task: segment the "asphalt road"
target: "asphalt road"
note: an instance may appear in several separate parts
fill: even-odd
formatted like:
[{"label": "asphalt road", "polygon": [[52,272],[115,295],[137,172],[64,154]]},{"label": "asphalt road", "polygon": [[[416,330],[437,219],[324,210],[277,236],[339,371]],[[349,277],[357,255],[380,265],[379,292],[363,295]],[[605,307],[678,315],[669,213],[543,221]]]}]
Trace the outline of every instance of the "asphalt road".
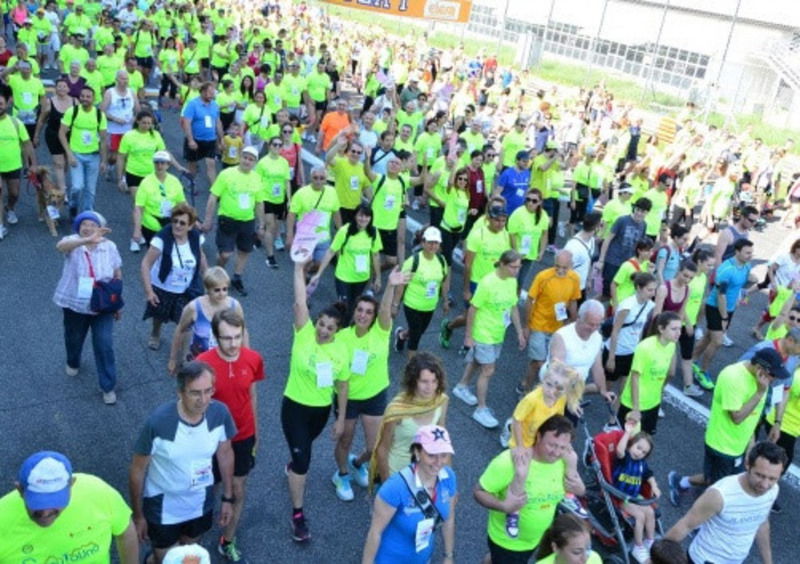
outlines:
[{"label": "asphalt road", "polygon": [[[127,307],[114,332],[119,378],[117,406],[107,407],[101,403],[89,343],[85,347],[81,374],[76,378],[65,377],[61,313],[51,300],[63,263],[45,226],[36,220],[32,192],[25,186],[18,210],[20,222],[0,245],[0,312],[0,348],[3,352],[0,382],[7,391],[0,399],[0,425],[5,437],[0,446],[0,483],[2,491],[10,491],[20,462],[35,450],[52,449],[68,454],[76,470],[99,475],[127,495],[127,470],[138,429],[150,410],[175,396],[173,382],[166,374],[167,346],[156,352],[146,349],[149,323],[141,320],[145,302],[138,275],[140,256],[127,251],[131,222],[131,199],[103,180],[98,189],[97,209],[106,216],[122,255]],[[339,502],[329,480],[335,468],[328,431],[315,444],[306,499],[306,513],[310,520],[312,542],[299,546],[289,538],[290,503],[282,467],[289,457],[279,425],[279,405],[288,370],[291,335],[291,264],[285,252],[278,255],[280,270],[267,270],[261,251],[253,254],[244,279],[251,295],[242,299],[253,346],[265,359],[268,376],[260,391],[261,443],[257,463],[249,481],[249,495],[239,533],[239,545],[251,563],[358,563],[370,517],[369,498],[357,488],[354,502]],[[501,450],[497,432],[484,430],[470,419],[471,410],[453,398],[448,420],[456,451],[453,461],[461,494],[457,512],[457,562],[478,563],[486,548],[486,512],[472,499],[471,490],[488,461]],[[660,421],[656,447],[650,462],[665,492],[667,471],[674,468],[685,474],[702,468],[703,425],[671,405],[666,406],[666,418]],[[794,541],[800,496],[796,490],[782,482],[781,504],[785,511],[771,519],[774,562],[788,564],[798,559]],[[491,386],[489,402],[501,420],[510,414],[517,400],[513,387],[524,366],[524,356],[508,341]],[[736,318],[731,335],[737,345],[721,351],[715,370],[734,359],[753,342],[747,333],[766,297],[758,295]],[[424,338],[421,346],[443,356],[451,388],[463,369],[463,359],[456,354],[462,333],[455,334],[451,351],[441,351],[433,328]],[[757,257],[763,261],[788,241],[789,232],[771,224],[765,233],[755,235]],[[180,141],[174,113],[170,113],[163,126],[169,147],[180,156]],[[313,298],[313,310],[317,311],[334,297],[332,279],[328,276]],[[587,411],[590,430],[600,431],[604,409],[596,399]],[[665,502],[661,505],[666,529],[682,514]],[[390,364],[393,382],[402,374],[403,357],[393,353]],[[218,538],[217,528],[203,540],[212,550]],[[454,295],[460,295],[460,275],[455,275]],[[205,248],[212,262],[216,252],[209,243]],[[202,211],[206,200],[202,194],[197,202]],[[60,233],[67,234],[67,224],[62,223]],[[163,334],[168,339],[172,333],[171,326]],[[42,163],[50,159],[40,150]],[[439,313],[430,327],[438,327]],[[747,562],[761,561],[755,554]],[[208,186],[199,184],[204,195]]]}]

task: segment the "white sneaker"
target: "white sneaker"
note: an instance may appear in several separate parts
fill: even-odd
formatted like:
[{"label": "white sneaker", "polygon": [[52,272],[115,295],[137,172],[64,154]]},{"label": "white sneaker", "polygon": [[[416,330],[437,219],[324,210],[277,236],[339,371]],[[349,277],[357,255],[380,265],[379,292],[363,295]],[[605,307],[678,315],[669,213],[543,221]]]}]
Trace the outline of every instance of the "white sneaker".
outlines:
[{"label": "white sneaker", "polygon": [[135,240],[131,239],[129,248],[130,252],[138,253],[141,249],[141,245]]},{"label": "white sneaker", "polygon": [[354,498],[354,494],[350,483],[351,479],[350,475],[340,476],[337,469],[332,477],[332,483],[334,484],[337,497],[343,501],[352,501]]},{"label": "white sneaker", "polygon": [[277,237],[274,243],[274,246],[276,250],[280,251],[285,249],[285,244],[283,238],[279,236],[280,237]]},{"label": "white sneaker", "polygon": [[453,395],[469,406],[473,406],[477,405],[478,401],[476,397],[470,390],[467,386],[457,385],[453,389]]},{"label": "white sneaker", "polygon": [[488,429],[494,429],[499,425],[499,421],[494,417],[490,408],[486,407],[482,408],[477,408],[473,413],[472,418],[477,422],[484,427]]},{"label": "white sneaker", "polygon": [[499,439],[500,443],[503,448],[508,448],[511,436],[512,430],[511,428],[512,424],[512,418],[508,418],[504,424]]},{"label": "white sneaker", "polygon": [[687,397],[702,397],[704,393],[702,389],[698,386],[693,383],[684,387],[683,392]]},{"label": "white sneaker", "polygon": [[729,336],[725,333],[724,333],[722,342],[723,346],[727,347],[731,347],[735,344],[733,340],[729,338]]},{"label": "white sneaker", "polygon": [[69,365],[65,365],[65,372],[67,376],[73,377],[78,375],[79,371],[79,369],[70,367]]},{"label": "white sneaker", "polygon": [[105,405],[113,405],[116,403],[117,399],[115,392],[113,390],[108,392],[103,392],[103,401]]},{"label": "white sneaker", "polygon": [[694,333],[694,335],[695,341],[699,341],[703,338],[704,332],[703,328],[701,327],[696,327]]},{"label": "white sneaker", "polygon": [[3,240],[8,233],[8,230],[4,225],[0,224],[0,240]]},{"label": "white sneaker", "polygon": [[8,210],[6,216],[7,221],[9,225],[14,225],[18,223],[18,217],[14,210]]},{"label": "white sneaker", "polygon": [[648,549],[643,545],[634,546],[631,550],[631,554],[635,560],[641,564],[644,564],[650,560],[650,553]]},{"label": "white sneaker", "polygon": [[658,416],[659,418],[663,418],[665,417],[665,413],[663,409],[664,408],[659,407]]}]

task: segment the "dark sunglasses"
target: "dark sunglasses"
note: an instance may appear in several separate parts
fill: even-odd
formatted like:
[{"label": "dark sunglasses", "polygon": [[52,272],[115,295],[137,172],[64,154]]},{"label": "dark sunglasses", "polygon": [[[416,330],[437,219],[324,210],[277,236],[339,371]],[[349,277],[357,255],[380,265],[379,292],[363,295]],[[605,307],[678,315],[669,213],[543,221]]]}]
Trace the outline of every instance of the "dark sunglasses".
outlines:
[{"label": "dark sunglasses", "polygon": [[350,151],[352,154],[359,155],[363,154],[363,151],[359,150],[352,150]]},{"label": "dark sunglasses", "polygon": [[540,200],[536,198],[526,198],[526,202],[535,203],[540,203]]},{"label": "dark sunglasses", "polygon": [[312,180],[326,180],[326,176],[322,175],[313,175],[311,176]]},{"label": "dark sunglasses", "polygon": [[171,224],[183,226],[188,226],[189,224],[189,222],[185,220],[177,219],[173,219]]},{"label": "dark sunglasses", "polygon": [[269,145],[272,147],[282,147],[282,143],[278,142],[274,142]]},{"label": "dark sunglasses", "polygon": [[788,319],[789,321],[796,322],[799,320],[800,320],[800,317],[795,317],[789,316]]}]

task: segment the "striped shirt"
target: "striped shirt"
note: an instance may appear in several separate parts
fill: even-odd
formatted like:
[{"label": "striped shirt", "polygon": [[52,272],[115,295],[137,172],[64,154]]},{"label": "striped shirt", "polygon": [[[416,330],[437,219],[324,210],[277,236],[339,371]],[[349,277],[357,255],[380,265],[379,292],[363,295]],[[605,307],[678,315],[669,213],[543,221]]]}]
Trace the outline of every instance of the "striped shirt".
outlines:
[{"label": "striped shirt", "polygon": [[[122,262],[116,245],[106,238],[92,249],[82,245],[66,254],[61,278],[56,288],[53,298],[53,302],[60,307],[70,309],[78,313],[89,314],[95,314],[89,309],[90,297],[78,298],[78,292],[79,278],[90,276],[90,263],[96,280],[105,281],[112,279],[115,270],[121,268]],[[81,238],[76,234],[65,237],[65,240]]]}]

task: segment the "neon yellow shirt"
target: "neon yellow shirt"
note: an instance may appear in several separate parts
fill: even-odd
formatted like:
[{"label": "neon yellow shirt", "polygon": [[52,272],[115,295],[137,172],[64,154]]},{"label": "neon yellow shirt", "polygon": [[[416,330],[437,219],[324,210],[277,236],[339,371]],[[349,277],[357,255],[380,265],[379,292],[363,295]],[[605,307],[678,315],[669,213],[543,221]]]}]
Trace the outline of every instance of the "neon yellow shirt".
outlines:
[{"label": "neon yellow shirt", "polygon": [[[639,408],[642,412],[660,406],[662,389],[665,381],[669,374],[669,370],[675,354],[676,343],[661,344],[656,334],[643,340],[636,346],[631,367],[631,373],[638,372]],[[630,409],[634,408],[631,389],[631,378],[628,378],[620,400],[622,405]]]},{"label": "neon yellow shirt", "polygon": [[285,203],[287,196],[287,188],[291,175],[288,161],[280,155],[274,158],[268,154],[260,160],[256,166],[256,170],[261,177],[266,195],[266,201],[277,204]]},{"label": "neon yellow shirt", "polygon": [[249,221],[255,219],[255,206],[265,200],[265,196],[260,175],[254,171],[243,173],[237,166],[222,170],[211,188],[211,193],[219,198],[219,215],[240,221]]},{"label": "neon yellow shirt", "polygon": [[550,222],[548,214],[542,209],[538,222],[535,214],[528,211],[524,204],[512,212],[507,223],[507,228],[510,234],[514,235],[517,243],[517,251],[521,254],[524,259],[533,260],[537,260],[539,256],[540,244],[542,238],[542,234],[548,229]]},{"label": "neon yellow shirt", "polygon": [[[95,107],[91,107],[86,111],[81,105],[77,105],[65,113],[60,124],[72,129],[67,134],[71,150],[75,153],[84,154],[94,153],[99,151],[99,131],[105,131],[107,128],[107,120],[105,114],[97,111]],[[99,125],[97,118],[99,112],[100,120]],[[73,124],[73,115],[75,115],[75,119]]]},{"label": "neon yellow shirt", "polygon": [[174,175],[167,173],[165,180],[162,184],[153,172],[144,177],[136,192],[135,205],[142,208],[142,226],[152,231],[159,231],[161,227],[158,218],[164,219],[170,217],[172,210],[178,203],[186,201],[182,185]]},{"label": "neon yellow shirt", "polygon": [[332,342],[321,345],[317,343],[314,325],[309,320],[302,328],[295,329],[290,362],[290,371],[285,390],[284,396],[305,406],[323,407],[331,404],[335,380],[345,381],[349,378],[348,362],[349,358],[347,347],[337,338]]},{"label": "neon yellow shirt", "polygon": [[[403,297],[403,301],[406,306],[417,311],[427,312],[435,310],[438,303],[443,283],[448,273],[448,269],[443,257],[437,255],[427,259],[423,251],[415,253],[418,257],[418,266],[406,288]],[[414,260],[414,254],[406,259],[402,266],[402,272],[411,273]]]},{"label": "neon yellow shirt", "polygon": [[755,375],[751,374],[746,366],[747,362],[739,362],[727,366],[719,373],[713,395],[710,415],[706,429],[705,438],[706,445],[723,454],[736,457],[743,455],[758,423],[766,397],[766,393],[762,394],[760,399],[750,414],[739,424],[734,423],[729,412],[740,410],[753,396],[757,390],[757,383]]},{"label": "neon yellow shirt", "polygon": [[512,308],[516,307],[518,300],[518,287],[516,279],[512,277],[502,279],[494,272],[490,272],[480,280],[476,291],[470,302],[472,306],[476,308],[472,331],[472,336],[477,343],[486,344],[500,344],[504,340],[506,329],[511,323]]},{"label": "neon yellow shirt", "polygon": [[372,398],[389,386],[389,372],[388,368],[390,329],[384,330],[376,319],[372,326],[363,337],[358,337],[354,326],[350,326],[337,334],[336,339],[345,347],[349,361],[349,376],[348,399],[357,400],[364,400]]},{"label": "neon yellow shirt", "polygon": [[302,219],[305,214],[312,210],[318,211],[321,215],[321,219],[317,226],[316,231],[320,236],[320,242],[328,241],[330,238],[330,231],[332,216],[340,209],[340,205],[338,197],[334,188],[327,186],[324,187],[322,193],[316,190],[310,185],[306,185],[293,194],[290,203],[290,212],[296,215],[298,223]]},{"label": "neon yellow shirt", "polygon": [[4,155],[0,162],[0,172],[8,172],[15,171],[22,168],[22,161],[21,148],[23,143],[29,140],[27,130],[22,122],[15,117],[10,116],[7,114],[0,118],[0,155]]},{"label": "neon yellow shirt", "polygon": [[379,175],[376,179],[373,185],[373,199],[371,205],[373,212],[373,224],[376,228],[384,230],[393,230],[397,229],[400,215],[403,210],[405,195],[404,187],[406,186],[399,177],[393,178],[388,176]]},{"label": "neon yellow shirt", "polygon": [[372,256],[382,251],[382,241],[376,231],[375,237],[371,239],[366,231],[360,231],[353,235],[347,237],[349,225],[344,225],[336,233],[331,244],[330,250],[339,253],[334,276],[339,280],[349,283],[359,283],[369,280],[372,263]]},{"label": "neon yellow shirt", "polygon": [[341,207],[348,209],[355,209],[360,203],[363,190],[371,184],[365,172],[363,163],[359,162],[352,164],[348,158],[338,155],[333,160],[329,168],[334,176],[334,183]]},{"label": "neon yellow shirt", "polygon": [[126,163],[125,172],[138,176],[143,177],[153,173],[155,169],[153,161],[153,156],[157,151],[166,149],[165,144],[161,134],[157,131],[153,130],[143,133],[136,129],[132,129],[124,134],[120,142],[119,153],[126,155]]},{"label": "neon yellow shirt", "polygon": [[505,228],[496,233],[490,230],[486,219],[479,219],[473,226],[466,240],[466,246],[468,251],[476,253],[472,264],[470,281],[478,283],[486,274],[494,270],[496,262],[505,251],[511,249],[510,235]]}]

